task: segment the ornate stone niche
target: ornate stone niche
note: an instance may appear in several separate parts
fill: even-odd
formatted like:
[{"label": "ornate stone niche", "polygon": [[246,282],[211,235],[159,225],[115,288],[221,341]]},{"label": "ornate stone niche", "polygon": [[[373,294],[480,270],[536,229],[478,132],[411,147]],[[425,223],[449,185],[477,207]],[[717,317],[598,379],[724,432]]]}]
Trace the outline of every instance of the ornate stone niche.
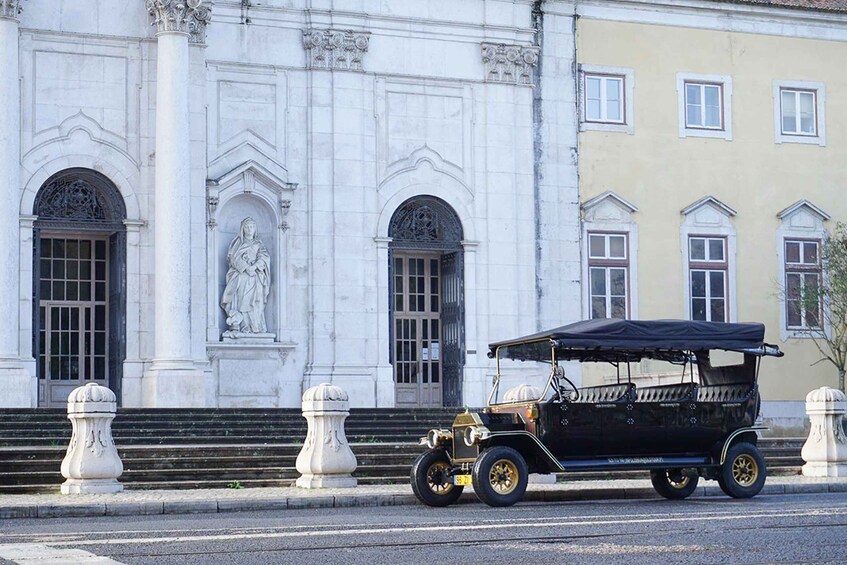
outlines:
[{"label": "ornate stone niche", "polygon": [[[217,403],[220,407],[279,407],[298,400],[302,377],[286,360],[297,345],[287,340],[287,234],[289,230],[288,214],[296,184],[287,182],[287,170],[257,151],[245,149],[229,160],[242,163],[207,182],[207,234],[208,304],[207,351],[215,382]],[[259,328],[242,325],[240,330],[227,323],[228,316],[221,304],[230,265],[226,259],[233,242],[242,232],[244,219],[249,217],[254,221],[256,237],[262,240],[265,262],[270,264],[264,275],[270,281],[264,315],[264,326]]]}]

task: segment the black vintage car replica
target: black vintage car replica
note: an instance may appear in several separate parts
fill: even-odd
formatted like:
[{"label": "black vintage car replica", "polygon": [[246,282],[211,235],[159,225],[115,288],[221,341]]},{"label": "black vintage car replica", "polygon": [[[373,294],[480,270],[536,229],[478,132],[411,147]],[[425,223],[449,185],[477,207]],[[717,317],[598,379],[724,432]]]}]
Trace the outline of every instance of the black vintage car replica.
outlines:
[{"label": "black vintage car replica", "polygon": [[[649,470],[655,491],[669,499],[683,499],[695,491],[699,478],[715,479],[726,494],[736,498],[754,497],[762,488],[766,477],[765,461],[756,446],[759,427],[754,426],[760,407],[757,379],[760,357],[784,355],[778,348],[764,343],[764,325],[755,323],[718,323],[695,321],[633,321],[604,319],[580,322],[514,340],[490,344],[489,356],[497,360],[497,372],[487,407],[479,411],[467,410],[456,417],[451,429],[433,429],[420,441],[430,449],[416,459],[410,477],[415,496],[429,506],[443,506],[456,502],[465,485],[472,485],[477,496],[491,506],[510,506],[521,499],[526,489],[529,473],[636,469]],[[499,399],[501,375],[516,364],[506,360],[542,362],[550,366],[545,389],[527,400]],[[682,367],[678,384],[637,388],[628,376],[629,363],[656,358]],[[617,367],[617,383],[578,389],[565,375],[560,361],[607,363]],[[741,363],[727,366],[712,366],[709,353],[718,350],[735,352]],[[699,377],[694,379],[694,365]]]}]

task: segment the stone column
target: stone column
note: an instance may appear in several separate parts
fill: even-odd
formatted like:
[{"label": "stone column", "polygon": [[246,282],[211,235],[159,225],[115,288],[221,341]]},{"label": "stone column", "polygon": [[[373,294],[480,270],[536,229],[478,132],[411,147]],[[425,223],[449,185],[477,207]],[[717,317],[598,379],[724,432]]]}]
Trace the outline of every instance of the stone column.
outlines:
[{"label": "stone column", "polygon": [[0,0],[0,195],[4,204],[0,208],[0,266],[0,295],[7,306],[3,322],[0,326],[0,389],[4,393],[0,397],[0,407],[34,407],[38,400],[32,376],[20,359],[20,286],[18,266],[20,262],[19,221],[20,185],[20,110],[19,57],[19,17],[21,0]]},{"label": "stone column", "polygon": [[811,427],[809,437],[802,448],[801,455],[805,463],[802,468],[802,474],[806,476],[847,476],[847,440],[843,427],[843,419],[847,409],[847,399],[842,391],[826,387],[822,387],[810,392],[806,398],[806,411],[810,419]]},{"label": "stone column", "polygon": [[144,405],[159,407],[201,406],[205,404],[203,372],[194,366],[191,347],[191,261],[189,71],[189,38],[204,35],[210,12],[201,0],[146,0],[146,6],[157,28],[156,124],[154,214],[154,269],[155,333],[153,362],[143,381]]}]

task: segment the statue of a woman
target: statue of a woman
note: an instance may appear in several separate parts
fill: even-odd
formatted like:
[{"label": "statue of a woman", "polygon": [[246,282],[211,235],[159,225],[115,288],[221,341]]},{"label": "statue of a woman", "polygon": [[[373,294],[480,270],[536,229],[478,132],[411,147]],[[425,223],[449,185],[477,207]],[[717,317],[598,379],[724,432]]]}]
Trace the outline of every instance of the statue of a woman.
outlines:
[{"label": "statue of a woman", "polygon": [[265,246],[258,237],[256,223],[251,217],[247,217],[241,223],[239,234],[233,240],[229,246],[227,255],[228,269],[221,305],[226,313],[226,323],[231,333],[267,333],[264,310],[268,299],[270,287],[270,256]]}]

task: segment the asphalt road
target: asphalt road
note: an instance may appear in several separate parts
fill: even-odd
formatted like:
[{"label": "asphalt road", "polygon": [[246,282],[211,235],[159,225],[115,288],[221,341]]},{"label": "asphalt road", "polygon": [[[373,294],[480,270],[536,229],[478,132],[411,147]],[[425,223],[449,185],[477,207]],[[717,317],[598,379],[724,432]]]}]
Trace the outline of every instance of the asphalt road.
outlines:
[{"label": "asphalt road", "polygon": [[353,563],[370,564],[431,563],[742,563],[847,563],[847,494],[760,496],[746,502],[714,497],[682,501],[640,500],[605,502],[527,503],[500,510],[475,503],[439,509],[418,506],[352,508],[114,518],[8,520],[0,524],[0,559],[25,563],[107,563],[144,564]]}]

